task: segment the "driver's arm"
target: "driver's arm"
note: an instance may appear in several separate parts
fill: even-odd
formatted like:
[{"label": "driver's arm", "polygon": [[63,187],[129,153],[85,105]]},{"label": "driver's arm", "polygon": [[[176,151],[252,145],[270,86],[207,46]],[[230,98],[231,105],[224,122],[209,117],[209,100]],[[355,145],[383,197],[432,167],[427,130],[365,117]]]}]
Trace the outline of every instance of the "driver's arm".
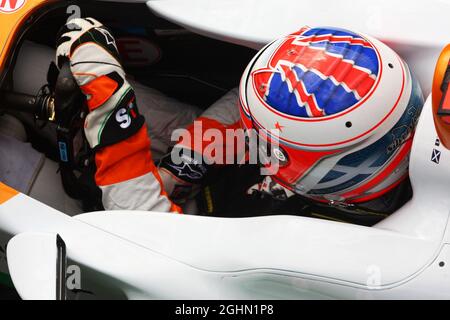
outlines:
[{"label": "driver's arm", "polygon": [[153,161],[150,149],[150,141],[143,116],[139,114],[134,90],[125,78],[125,73],[121,65],[115,41],[109,31],[99,22],[90,18],[85,19],[73,19],[60,30],[57,46],[57,63],[60,68],[65,61],[70,61],[71,70],[77,82],[87,99],[89,113],[86,118],[84,132],[90,146],[95,152],[96,171],[95,178],[96,184],[101,188],[103,205],[108,210],[144,210],[166,212],[181,212],[180,208],[171,202],[165,190],[156,166]]}]

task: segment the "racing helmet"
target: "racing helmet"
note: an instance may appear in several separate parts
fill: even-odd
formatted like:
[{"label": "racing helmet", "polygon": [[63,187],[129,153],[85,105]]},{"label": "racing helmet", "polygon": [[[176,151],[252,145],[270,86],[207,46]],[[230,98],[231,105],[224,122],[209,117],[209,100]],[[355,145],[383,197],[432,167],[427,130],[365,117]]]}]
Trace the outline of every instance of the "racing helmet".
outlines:
[{"label": "racing helmet", "polygon": [[384,194],[396,186],[407,177],[409,158],[415,128],[423,103],[423,97],[421,89],[406,63],[390,48],[378,40],[366,35],[333,27],[303,28],[297,32],[272,42],[257,53],[244,72],[240,85],[240,110],[242,126],[246,129],[254,129],[260,139],[264,140],[272,149],[270,153],[279,160],[279,168],[271,175],[274,181],[293,192],[321,202],[359,203],[371,200]]}]

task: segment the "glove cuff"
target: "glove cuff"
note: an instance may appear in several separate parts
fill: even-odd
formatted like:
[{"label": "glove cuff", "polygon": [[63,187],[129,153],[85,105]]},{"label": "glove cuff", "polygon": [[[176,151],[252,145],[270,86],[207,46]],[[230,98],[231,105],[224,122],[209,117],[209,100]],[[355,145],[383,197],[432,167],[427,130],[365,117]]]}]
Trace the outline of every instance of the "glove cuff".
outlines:
[{"label": "glove cuff", "polygon": [[175,146],[163,159],[162,157],[159,167],[165,169],[171,173],[176,177],[181,180],[193,184],[201,184],[203,181],[208,171],[209,166],[208,166],[201,161],[202,157],[196,157],[195,152],[186,148]]}]

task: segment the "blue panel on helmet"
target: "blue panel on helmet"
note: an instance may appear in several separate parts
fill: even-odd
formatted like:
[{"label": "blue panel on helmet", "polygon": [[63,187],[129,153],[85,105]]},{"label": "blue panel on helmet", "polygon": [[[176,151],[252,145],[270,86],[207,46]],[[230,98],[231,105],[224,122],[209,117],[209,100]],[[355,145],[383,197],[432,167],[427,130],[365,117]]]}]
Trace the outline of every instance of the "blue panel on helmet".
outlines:
[{"label": "blue panel on helmet", "polygon": [[[313,72],[304,72],[299,68],[294,68],[299,80],[301,80],[307,94],[315,94],[315,98],[318,104],[322,106],[325,114],[330,115],[345,110],[350,106],[354,105],[358,100],[353,92],[348,92],[341,86],[337,86],[329,79],[323,80]],[[265,101],[270,105],[276,105],[278,111],[288,114],[303,117],[308,117],[305,104],[300,102],[294,92],[290,93],[287,82],[282,79],[281,74],[277,73],[272,76],[270,91]]]},{"label": "blue panel on helmet", "polygon": [[344,172],[334,171],[335,170],[330,170],[326,176],[320,181],[320,183],[324,183],[330,181],[332,181],[341,177],[342,176],[346,175],[345,174]]},{"label": "blue panel on helmet", "polygon": [[299,106],[297,102],[294,94],[290,93],[287,82],[282,80],[281,74],[275,73],[272,78],[270,90],[266,100],[270,105],[277,105],[277,110],[284,113],[298,116],[303,117],[307,117],[306,109],[302,106]]},{"label": "blue panel on helmet", "polygon": [[[348,92],[341,86],[337,86],[333,92],[333,97],[330,99],[328,99],[328,102],[324,104],[325,109],[327,115],[334,114],[346,110],[350,106],[352,106],[358,102],[356,98],[354,93]],[[326,81],[331,82],[331,79]],[[320,101],[320,97],[319,99],[318,101]]]}]

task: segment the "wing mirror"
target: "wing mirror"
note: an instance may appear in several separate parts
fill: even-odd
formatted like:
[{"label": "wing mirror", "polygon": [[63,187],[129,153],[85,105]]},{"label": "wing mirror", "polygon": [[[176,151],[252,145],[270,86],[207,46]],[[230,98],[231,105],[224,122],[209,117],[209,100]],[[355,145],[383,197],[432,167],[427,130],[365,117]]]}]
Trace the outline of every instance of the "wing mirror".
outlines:
[{"label": "wing mirror", "polygon": [[432,88],[432,103],[434,122],[440,140],[447,149],[450,149],[450,63],[450,43],[442,51],[437,62],[435,69]]},{"label": "wing mirror", "polygon": [[66,296],[65,288],[66,270],[66,249],[65,244],[61,237],[57,234],[45,233],[23,233],[17,235],[10,240],[7,246],[7,259],[9,271],[14,285],[22,299],[31,300],[65,300]]}]

